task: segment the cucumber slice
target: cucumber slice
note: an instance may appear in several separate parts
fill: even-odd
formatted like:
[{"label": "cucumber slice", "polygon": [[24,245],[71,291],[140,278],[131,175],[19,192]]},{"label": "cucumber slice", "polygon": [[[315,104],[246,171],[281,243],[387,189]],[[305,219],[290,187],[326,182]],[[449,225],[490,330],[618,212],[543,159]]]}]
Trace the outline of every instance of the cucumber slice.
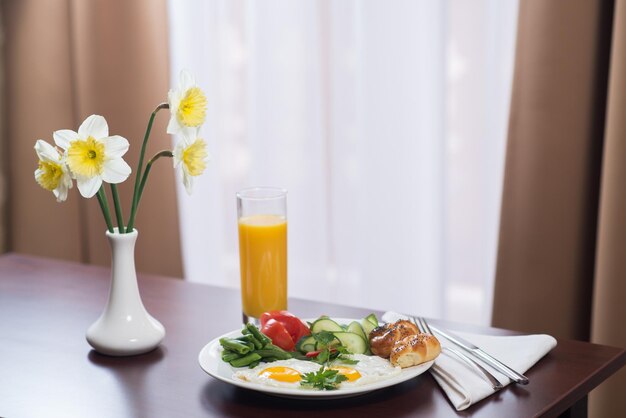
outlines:
[{"label": "cucumber slice", "polygon": [[369,319],[364,318],[361,323],[367,339],[369,339],[369,336],[372,330],[378,327],[368,320]]},{"label": "cucumber slice", "polygon": [[358,322],[354,321],[348,325],[347,330],[349,332],[351,332],[359,335],[365,340],[367,340],[367,337],[363,328]]},{"label": "cucumber slice", "polygon": [[355,321],[354,321],[349,324],[348,329],[349,332],[352,332],[356,334],[361,336],[365,341],[367,346],[366,352],[363,354],[370,355],[371,355],[371,353],[369,345],[369,339],[364,330],[362,326],[362,325]]},{"label": "cucumber slice", "polygon": [[317,333],[323,331],[335,332],[339,332],[344,331],[342,327],[334,321],[328,318],[320,318],[314,322],[311,326],[311,333]]},{"label": "cucumber slice", "polygon": [[341,332],[334,332],[333,334],[350,353],[357,354],[362,354],[366,353],[368,347],[365,339],[358,334],[350,332],[339,331]]},{"label": "cucumber slice", "polygon": [[316,342],[313,336],[309,335],[310,336],[305,336],[300,339],[296,345],[296,351],[299,351],[305,353],[316,350],[315,349],[315,344]]},{"label": "cucumber slice", "polygon": [[377,327],[379,326],[379,322],[375,314],[372,313],[365,318],[365,319],[372,323],[375,327]]}]

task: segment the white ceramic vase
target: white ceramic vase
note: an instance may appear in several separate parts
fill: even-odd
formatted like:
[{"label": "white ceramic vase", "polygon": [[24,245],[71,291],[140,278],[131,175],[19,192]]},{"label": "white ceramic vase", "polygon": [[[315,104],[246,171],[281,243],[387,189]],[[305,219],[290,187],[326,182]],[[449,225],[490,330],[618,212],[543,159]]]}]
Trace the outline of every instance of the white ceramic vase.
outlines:
[{"label": "white ceramic vase", "polygon": [[134,259],[134,252],[135,244],[138,234],[137,230],[124,234],[119,234],[116,228],[115,233],[105,232],[111,247],[111,284],[108,302],[101,316],[87,329],[86,338],[89,344],[99,353],[115,356],[127,356],[141,354],[155,349],[165,337],[165,330],[162,324],[151,316],[145,309],[140,296],[137,281]]}]

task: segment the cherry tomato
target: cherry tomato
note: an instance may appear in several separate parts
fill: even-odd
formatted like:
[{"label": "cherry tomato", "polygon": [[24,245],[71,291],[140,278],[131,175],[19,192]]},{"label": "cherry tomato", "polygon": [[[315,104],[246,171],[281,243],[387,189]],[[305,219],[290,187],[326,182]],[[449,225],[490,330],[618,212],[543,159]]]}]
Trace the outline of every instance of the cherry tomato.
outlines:
[{"label": "cherry tomato", "polygon": [[261,326],[264,326],[266,322],[270,319],[275,319],[283,317],[295,317],[295,315],[294,315],[289,312],[285,310],[275,310],[273,311],[269,311],[265,312],[261,315],[260,320]]},{"label": "cherry tomato", "polygon": [[278,311],[271,311],[263,313],[260,319],[262,327],[271,319],[278,321],[283,325],[293,340],[294,344],[298,342],[303,336],[310,335],[310,330],[301,320],[289,312],[284,310]]},{"label": "cherry tomato", "polygon": [[303,324],[301,320],[296,317],[283,317],[281,318],[276,318],[276,320],[282,323],[287,330],[294,342],[297,343],[302,336],[310,334],[310,330]]},{"label": "cherry tomato", "polygon": [[311,332],[308,326],[301,321],[300,322],[300,331],[299,336],[297,340],[301,339],[302,337],[307,336],[311,334]]},{"label": "cherry tomato", "polygon": [[295,343],[286,329],[281,322],[273,319],[269,319],[262,328],[260,331],[271,339],[273,344],[287,351],[293,351],[295,347]]},{"label": "cherry tomato", "polygon": [[[305,356],[308,358],[313,358],[318,356],[322,351],[323,350],[314,350],[316,351],[311,351],[306,353]],[[335,348],[330,348],[329,352],[333,353],[337,351]]]}]

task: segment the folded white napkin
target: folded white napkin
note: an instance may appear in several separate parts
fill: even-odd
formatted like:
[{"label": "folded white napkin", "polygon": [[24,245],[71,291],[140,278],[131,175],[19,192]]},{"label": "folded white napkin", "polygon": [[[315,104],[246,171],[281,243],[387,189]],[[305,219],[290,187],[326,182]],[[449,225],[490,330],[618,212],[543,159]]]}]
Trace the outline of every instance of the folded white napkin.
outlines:
[{"label": "folded white napkin", "polygon": [[[453,331],[454,333],[471,342],[518,372],[523,374],[539,360],[557,345],[556,338],[545,334],[514,336],[492,336]],[[432,368],[438,371],[433,376],[446,394],[451,402],[458,411],[465,409],[495,392],[487,380],[473,368],[469,366],[457,357],[444,351],[436,360]],[[506,376],[498,372],[484,362],[479,363],[486,368],[505,386],[512,382]],[[386,312],[382,318],[385,322],[394,322],[400,319],[408,319],[405,315],[393,312]],[[444,338],[439,338],[443,348],[446,346],[455,347]]]}]

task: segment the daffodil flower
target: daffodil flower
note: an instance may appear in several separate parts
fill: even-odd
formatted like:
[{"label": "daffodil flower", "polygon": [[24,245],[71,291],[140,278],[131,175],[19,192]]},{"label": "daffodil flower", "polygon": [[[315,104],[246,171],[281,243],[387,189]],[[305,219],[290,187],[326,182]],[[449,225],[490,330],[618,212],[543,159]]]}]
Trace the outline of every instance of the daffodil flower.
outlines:
[{"label": "daffodil flower", "polygon": [[66,164],[63,160],[63,157],[55,147],[42,140],[37,140],[34,148],[39,159],[38,167],[34,174],[37,182],[42,188],[53,192],[58,202],[66,201],[68,192],[73,186],[71,175]]},{"label": "daffodil flower", "polygon": [[130,167],[122,158],[129,148],[128,140],[120,136],[109,136],[107,121],[100,115],[91,115],[81,124],[77,132],[70,130],[63,130],[55,131],[53,135],[56,144],[66,151],[66,162],[72,174],[77,181],[78,188],[82,196],[88,198],[93,197],[99,190],[103,181],[108,183],[115,184],[125,181],[132,171]]},{"label": "daffodil flower", "polygon": [[191,196],[193,184],[193,178],[202,174],[205,169],[210,158],[205,141],[197,136],[197,132],[189,131],[184,131],[181,139],[177,144],[173,152],[173,163],[175,168],[180,167],[182,172],[183,183],[188,194]]},{"label": "daffodil flower", "polygon": [[180,83],[178,89],[170,90],[168,94],[168,102],[171,114],[167,130],[171,134],[178,134],[190,128],[198,128],[203,124],[206,118],[207,102],[205,94],[196,84],[194,77],[188,71],[182,70],[180,76]]},{"label": "daffodil flower", "polygon": [[[121,136],[109,136],[109,129],[105,119],[98,115],[91,115],[81,124],[77,132],[70,130],[58,130],[53,133],[54,142],[61,150],[41,140],[37,141],[35,149],[39,158],[39,165],[35,173],[36,181],[44,188],[53,192],[58,201],[65,201],[75,178],[80,194],[87,199],[96,195],[109,232],[114,234],[114,229],[106,192],[102,182],[109,183],[119,232],[124,233],[133,230],[138,207],[152,166],[158,159],[164,157],[173,158],[175,168],[180,167],[183,183],[188,194],[191,194],[194,178],[202,174],[206,168],[209,157],[205,141],[198,137],[199,128],[206,120],[207,102],[205,94],[196,84],[192,75],[186,71],[181,71],[179,87],[168,92],[168,102],[159,104],[151,114],[141,147],[137,167],[129,220],[125,227],[117,186],[128,178],[132,170],[123,158],[129,147],[129,142]],[[144,167],[143,162],[152,126],[158,111],[169,108],[172,114],[166,132],[181,135],[180,139],[174,150],[163,150],[154,155]]]}]

